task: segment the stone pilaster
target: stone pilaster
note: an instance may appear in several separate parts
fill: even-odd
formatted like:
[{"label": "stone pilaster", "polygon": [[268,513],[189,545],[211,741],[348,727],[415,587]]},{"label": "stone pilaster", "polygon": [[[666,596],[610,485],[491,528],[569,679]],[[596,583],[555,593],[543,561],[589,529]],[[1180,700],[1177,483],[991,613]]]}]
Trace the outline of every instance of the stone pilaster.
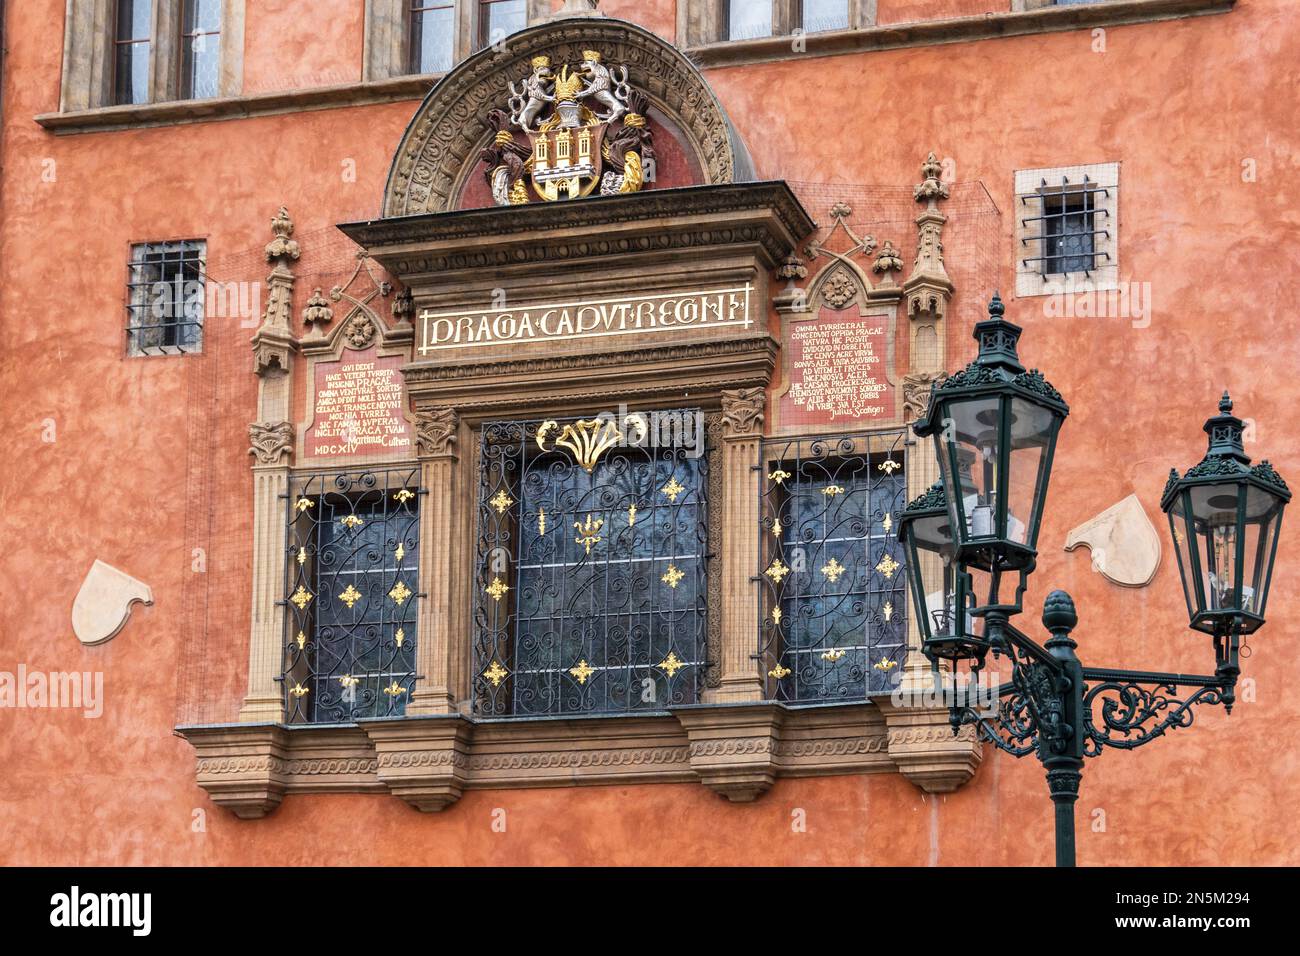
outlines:
[{"label": "stone pilaster", "polygon": [[755,476],[760,464],[765,392],[761,387],[722,391],[723,454],[722,459],[725,495],[722,543],[723,552],[721,674],[719,687],[708,694],[712,703],[759,701],[765,696],[758,658],[759,592],[753,578],[758,569],[759,505]]},{"label": "stone pilaster", "polygon": [[917,201],[926,203],[925,211],[915,220],[918,230],[918,246],[913,268],[903,286],[909,316],[931,315],[940,321],[944,316],[954,288],[943,263],[942,230],[947,218],[939,211],[938,202],[948,198],[949,188],[940,178],[942,168],[935,154],[931,152],[922,166],[923,181],[914,189]]},{"label": "stone pilaster", "polygon": [[283,693],[276,680],[282,668],[285,616],[283,589],[289,471],[295,444],[295,429],[290,419],[293,359],[298,343],[290,325],[294,276],[290,264],[300,257],[299,243],[292,239],[293,223],[283,206],[271,222],[273,238],[264,251],[273,268],[268,279],[267,305],[262,322],[252,339],[255,372],[259,379],[257,420],[250,426],[250,453],[253,457],[253,569],[248,688],[239,716],[241,722],[259,723],[283,721]]},{"label": "stone pilaster", "polygon": [[420,506],[420,566],[426,594],[419,611],[417,655],[417,684],[408,713],[414,714],[449,714],[457,709],[458,690],[462,683],[459,666],[461,645],[456,610],[460,593],[457,584],[461,565],[460,500],[457,478],[458,464],[456,441],[459,419],[454,409],[443,407],[416,412],[416,444],[421,467],[421,487],[426,491]]}]

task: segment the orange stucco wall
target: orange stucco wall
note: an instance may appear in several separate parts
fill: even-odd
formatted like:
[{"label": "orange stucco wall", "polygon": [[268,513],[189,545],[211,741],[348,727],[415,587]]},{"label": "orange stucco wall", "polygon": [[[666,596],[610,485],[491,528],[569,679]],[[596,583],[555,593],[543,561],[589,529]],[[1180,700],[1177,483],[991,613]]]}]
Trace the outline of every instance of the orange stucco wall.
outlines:
[{"label": "orange stucco wall", "polygon": [[[1037,864],[1051,862],[1051,809],[1038,763],[989,752],[974,781],[949,797],[927,797],[897,774],[783,781],[752,805],[732,805],[698,785],[471,792],[443,814],[422,815],[391,796],[291,796],[266,820],[243,823],[212,805],[194,782],[192,749],[170,731],[176,722],[195,529],[217,520],[226,540],[240,546],[248,525],[245,433],[255,388],[246,359],[215,369],[188,358],[123,358],[123,296],[129,242],[201,236],[240,278],[261,279],[268,218],[282,202],[290,208],[305,246],[295,311],[328,268],[309,259],[337,222],[375,215],[392,153],[414,102],[109,133],[54,136],[32,121],[58,105],[63,0],[7,4],[3,129],[3,218],[0,222],[1,429],[8,451],[0,471],[0,670],[102,670],[107,704],[99,720],[60,710],[0,710],[0,863],[144,864],[687,863]],[[1079,652],[1091,664],[1204,672],[1209,640],[1188,633],[1169,547],[1150,587],[1122,590],[1091,571],[1087,553],[1060,550],[1067,530],[1133,491],[1153,518],[1168,467],[1193,465],[1205,450],[1200,427],[1225,385],[1255,425],[1250,453],[1300,481],[1294,365],[1300,229],[1293,183],[1300,161],[1294,93],[1300,36],[1292,0],[1240,0],[1230,14],[1107,29],[1104,54],[1088,30],[721,69],[706,74],[766,176],[817,183],[912,184],[926,150],[954,160],[958,182],[983,182],[1001,213],[996,271],[1028,363],[1042,368],[1072,404],[1056,463],[1025,626],[1051,587],[1067,588],[1080,605]],[[1296,694],[1300,535],[1284,525],[1266,628],[1254,639],[1236,712],[1203,711],[1194,727],[1132,754],[1110,752],[1087,766],[1078,811],[1081,864],[1300,864],[1300,824],[1286,811],[1300,796],[1300,698]],[[1151,321],[1046,317],[1040,299],[1014,301],[1013,172],[1017,168],[1121,161],[1121,280],[1151,283]],[[244,72],[248,92],[333,83],[360,75],[360,2],[319,2],[309,23],[295,3],[249,3]],[[71,633],[68,612],[86,569],[98,556],[151,584],[157,600],[108,645],[82,649]],[[242,695],[247,641],[247,593],[214,595],[203,712],[232,719]],[[993,4],[880,0],[881,20],[982,11]],[[207,374],[224,398],[211,428],[196,438],[186,395]],[[235,464],[194,498],[188,456],[211,436],[213,454]],[[675,18],[670,0],[607,3],[610,11],[670,32]],[[966,329],[952,328],[951,366],[971,354]],[[237,573],[249,558],[243,546],[221,552]],[[251,331],[227,321],[209,334],[247,338]],[[492,831],[493,809],[507,809],[507,832]],[[992,289],[961,289],[958,304],[985,297]],[[807,832],[792,832],[794,809],[806,811]],[[193,832],[194,810],[206,810],[206,832]],[[1242,181],[1244,160],[1255,161],[1256,182]]]}]

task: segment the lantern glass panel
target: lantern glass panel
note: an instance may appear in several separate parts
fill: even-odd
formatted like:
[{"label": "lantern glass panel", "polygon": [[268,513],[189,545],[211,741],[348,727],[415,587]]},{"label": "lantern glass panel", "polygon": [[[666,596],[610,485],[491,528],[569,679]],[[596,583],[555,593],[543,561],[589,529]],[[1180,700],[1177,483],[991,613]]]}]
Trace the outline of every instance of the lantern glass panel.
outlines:
[{"label": "lantern glass panel", "polygon": [[914,605],[932,634],[951,634],[953,630],[957,566],[949,516],[944,514],[913,519],[909,531],[913,545],[912,561],[914,566]]},{"label": "lantern glass panel", "polygon": [[1281,503],[1279,499],[1254,485],[1247,485],[1245,489],[1245,516],[1244,547],[1242,569],[1243,603],[1242,610],[1263,617],[1272,561],[1273,547],[1281,517]]},{"label": "lantern glass panel", "polygon": [[1042,501],[1045,497],[1051,446],[1060,420],[1058,415],[1043,407],[1022,399],[1015,398],[1010,401],[1010,450],[1006,480],[1007,508],[1005,536],[1007,540],[1031,547],[1035,545]]},{"label": "lantern glass panel", "polygon": [[1201,565],[1200,569],[1206,611],[1236,610],[1239,606],[1240,568],[1238,561],[1238,514],[1239,486],[1234,484],[1192,486],[1189,490]]},{"label": "lantern glass panel", "polygon": [[1175,500],[1169,511],[1171,533],[1174,543],[1189,619],[1194,618],[1201,608],[1195,592],[1196,573],[1192,563],[1192,552],[1189,543],[1189,527],[1184,506],[1185,496],[1180,494]]},{"label": "lantern glass panel", "polygon": [[1000,398],[996,395],[949,402],[946,406],[947,419],[942,430],[936,433],[936,443],[954,527],[960,530],[962,541],[997,537],[997,472],[1000,450],[999,434]]}]

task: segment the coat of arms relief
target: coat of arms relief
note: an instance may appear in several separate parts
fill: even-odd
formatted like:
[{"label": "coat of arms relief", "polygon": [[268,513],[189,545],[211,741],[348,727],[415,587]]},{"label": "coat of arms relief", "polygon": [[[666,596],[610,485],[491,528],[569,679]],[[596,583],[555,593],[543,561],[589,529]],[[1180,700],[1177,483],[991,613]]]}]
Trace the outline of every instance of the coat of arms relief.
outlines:
[{"label": "coat of arms relief", "polygon": [[[537,56],[531,59],[531,73],[519,82],[509,82],[508,110],[492,109],[484,119],[496,137],[480,154],[495,203],[502,206],[526,204],[535,197],[548,201],[573,199],[593,194],[609,195],[639,191],[652,174],[654,158],[652,135],[647,125],[648,97],[629,86],[627,68],[606,66],[599,51],[585,50],[581,64],[572,70],[567,63],[556,72],[549,56]],[[528,147],[517,141],[516,131],[527,135]]]}]

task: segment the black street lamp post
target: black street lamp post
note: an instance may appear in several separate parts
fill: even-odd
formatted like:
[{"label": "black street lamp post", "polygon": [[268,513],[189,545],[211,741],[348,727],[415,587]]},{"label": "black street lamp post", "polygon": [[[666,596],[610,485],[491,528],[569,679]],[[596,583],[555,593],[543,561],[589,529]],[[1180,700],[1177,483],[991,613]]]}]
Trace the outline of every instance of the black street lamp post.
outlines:
[{"label": "black street lamp post", "polygon": [[[1071,634],[1079,619],[1072,598],[1062,590],[1051,591],[1044,604],[1042,623],[1051,636],[1041,645],[1011,624],[1036,563],[1038,535],[1057,437],[1069,410],[1063,398],[1037,370],[1025,370],[1016,352],[1021,329],[1003,318],[1004,305],[995,293],[987,319],[974,327],[980,353],[970,365],[933,385],[927,415],[913,426],[917,435],[933,437],[942,479],[898,515],[898,533],[907,550],[909,579],[924,652],[938,677],[945,672],[952,681],[950,713],[955,734],[964,723],[976,724],[980,737],[1018,758],[1034,752],[1044,767],[1055,810],[1057,866],[1075,865],[1074,807],[1086,757],[1096,757],[1107,747],[1130,750],[1192,723],[1195,704],[1222,705],[1229,714],[1234,703],[1241,638],[1262,626],[1282,514],[1291,494],[1267,460],[1252,467],[1242,445],[1243,422],[1231,414],[1232,404],[1225,392],[1217,415],[1204,425],[1210,440],[1206,457],[1182,476],[1172,471],[1160,504],[1169,517],[1191,628],[1211,635],[1217,663],[1213,676],[1084,667]],[[1012,680],[997,687],[996,710],[979,711],[955,680],[963,661],[975,683],[991,655],[1009,662]]]}]

